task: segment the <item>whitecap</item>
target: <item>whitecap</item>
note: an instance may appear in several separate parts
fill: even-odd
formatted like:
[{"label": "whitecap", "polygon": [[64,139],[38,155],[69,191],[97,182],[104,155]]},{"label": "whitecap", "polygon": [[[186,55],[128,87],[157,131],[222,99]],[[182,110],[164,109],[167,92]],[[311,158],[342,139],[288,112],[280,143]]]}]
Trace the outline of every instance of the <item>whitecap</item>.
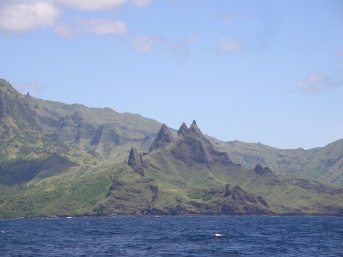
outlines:
[{"label": "whitecap", "polygon": [[216,233],[218,234],[213,234],[212,237],[224,237],[225,235],[226,234],[222,234]]}]

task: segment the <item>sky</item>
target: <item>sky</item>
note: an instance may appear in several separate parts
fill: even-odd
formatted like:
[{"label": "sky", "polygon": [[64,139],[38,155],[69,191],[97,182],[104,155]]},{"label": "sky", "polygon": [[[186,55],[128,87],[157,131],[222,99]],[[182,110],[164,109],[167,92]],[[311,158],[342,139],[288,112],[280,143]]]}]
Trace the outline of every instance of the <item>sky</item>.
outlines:
[{"label": "sky", "polygon": [[183,121],[189,126],[194,119],[203,133],[224,141],[260,142],[277,148],[288,149],[322,147],[332,142],[343,138],[343,0],[275,0],[271,1],[247,0],[238,1],[222,0],[6,0],[0,0],[0,78],[7,80],[22,94],[29,92],[34,97],[71,104],[76,103],[98,108],[109,107],[118,112],[134,113],[156,120],[178,130]]}]

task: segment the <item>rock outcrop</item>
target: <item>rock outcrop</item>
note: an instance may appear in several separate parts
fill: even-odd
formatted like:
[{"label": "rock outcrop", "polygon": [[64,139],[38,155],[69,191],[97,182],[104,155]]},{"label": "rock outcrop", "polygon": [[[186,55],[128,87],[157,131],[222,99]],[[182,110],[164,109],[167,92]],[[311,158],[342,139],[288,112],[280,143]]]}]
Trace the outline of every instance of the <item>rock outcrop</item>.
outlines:
[{"label": "rock outcrop", "polygon": [[204,164],[210,169],[217,162],[221,162],[224,164],[230,164],[232,163],[228,156],[226,152],[220,152],[215,150],[210,142],[205,137],[201,131],[198,127],[195,119],[189,128],[187,128],[185,123],[182,124],[179,130],[178,134],[183,136],[178,142],[177,144],[171,151],[173,155],[176,159],[181,159],[189,166],[195,163]]},{"label": "rock outcrop", "polygon": [[138,153],[137,149],[132,147],[130,153],[128,161],[128,165],[133,168],[135,172],[139,173],[140,175],[145,176],[143,166],[144,168],[145,164],[143,160],[142,159],[142,155]]},{"label": "rock outcrop", "polygon": [[182,123],[182,124],[178,131],[178,136],[181,135],[185,135],[186,132],[188,128],[187,127],[185,123]]},{"label": "rock outcrop", "polygon": [[156,149],[163,147],[168,144],[174,141],[174,138],[170,130],[166,125],[167,124],[162,124],[161,128],[156,137],[155,140],[149,149],[149,153],[150,152]]},{"label": "rock outcrop", "polygon": [[267,173],[271,173],[273,172],[269,169],[270,168],[266,166],[264,169],[261,164],[257,164],[255,167],[254,171],[258,174],[261,175],[263,175]]}]

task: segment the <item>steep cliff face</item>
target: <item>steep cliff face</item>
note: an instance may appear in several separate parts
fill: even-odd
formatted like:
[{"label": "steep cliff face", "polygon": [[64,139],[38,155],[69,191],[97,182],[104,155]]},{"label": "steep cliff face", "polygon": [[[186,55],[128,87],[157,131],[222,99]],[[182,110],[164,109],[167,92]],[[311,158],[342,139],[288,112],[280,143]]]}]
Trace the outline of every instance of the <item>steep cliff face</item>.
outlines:
[{"label": "steep cliff face", "polygon": [[132,147],[130,152],[128,161],[128,165],[134,169],[134,171],[143,176],[144,176],[144,170],[143,168],[145,165],[144,161],[142,159],[142,155],[139,153],[138,153],[137,149]]},{"label": "steep cliff face", "polygon": [[30,98],[29,94],[25,97],[17,92],[14,88],[11,87],[9,83],[3,80],[0,80],[0,160],[5,161],[5,160],[14,159],[18,157],[22,158],[34,151],[40,151],[45,143],[47,148],[49,144],[45,141],[44,135],[42,131],[42,128],[37,120],[34,112],[27,103],[26,99]]},{"label": "steep cliff face", "polygon": [[231,162],[228,156],[225,152],[219,152],[214,149],[212,145],[205,137],[201,131],[198,127],[195,120],[188,129],[184,122],[181,126],[178,135],[179,139],[176,145],[172,148],[171,152],[176,159],[180,159],[189,166],[193,165],[195,163],[201,164],[205,164],[209,169],[217,162],[221,162],[225,164],[229,164],[233,162]]},{"label": "steep cliff face", "polygon": [[162,124],[162,126],[155,139],[155,140],[149,149],[149,152],[162,147],[174,141],[174,138],[171,132],[167,126],[165,125],[167,124]]},{"label": "steep cliff face", "polygon": [[16,124],[18,126],[22,129],[26,129],[25,125],[28,125],[28,129],[29,128],[37,130],[42,131],[42,128],[39,123],[35,116],[34,111],[31,109],[26,100],[27,99],[31,98],[29,94],[24,96],[17,92],[9,83],[4,80],[0,80],[0,121],[5,118],[11,118]]}]

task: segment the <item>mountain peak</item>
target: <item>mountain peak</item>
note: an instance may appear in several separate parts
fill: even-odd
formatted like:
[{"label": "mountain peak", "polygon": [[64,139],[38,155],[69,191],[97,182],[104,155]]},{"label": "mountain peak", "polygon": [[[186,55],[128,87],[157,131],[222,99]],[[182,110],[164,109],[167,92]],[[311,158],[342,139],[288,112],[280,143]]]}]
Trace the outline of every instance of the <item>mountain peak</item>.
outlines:
[{"label": "mountain peak", "polygon": [[196,121],[194,120],[189,129],[184,122],[179,129],[178,135],[182,134],[183,138],[180,139],[175,146],[171,151],[174,157],[174,158],[183,160],[189,167],[195,163],[201,164],[205,164],[210,170],[215,162],[220,162],[224,164],[230,164],[232,163],[228,156],[226,152],[220,153],[222,152],[215,151],[212,145],[205,137],[201,131],[198,127]]},{"label": "mountain peak", "polygon": [[155,140],[149,149],[149,152],[162,147],[174,141],[174,138],[170,130],[167,126],[166,124],[162,124],[161,128],[156,137]]},{"label": "mountain peak", "polygon": [[178,135],[185,135],[185,132],[186,134],[188,127],[187,129],[186,123],[183,122],[181,126],[178,131]]}]

